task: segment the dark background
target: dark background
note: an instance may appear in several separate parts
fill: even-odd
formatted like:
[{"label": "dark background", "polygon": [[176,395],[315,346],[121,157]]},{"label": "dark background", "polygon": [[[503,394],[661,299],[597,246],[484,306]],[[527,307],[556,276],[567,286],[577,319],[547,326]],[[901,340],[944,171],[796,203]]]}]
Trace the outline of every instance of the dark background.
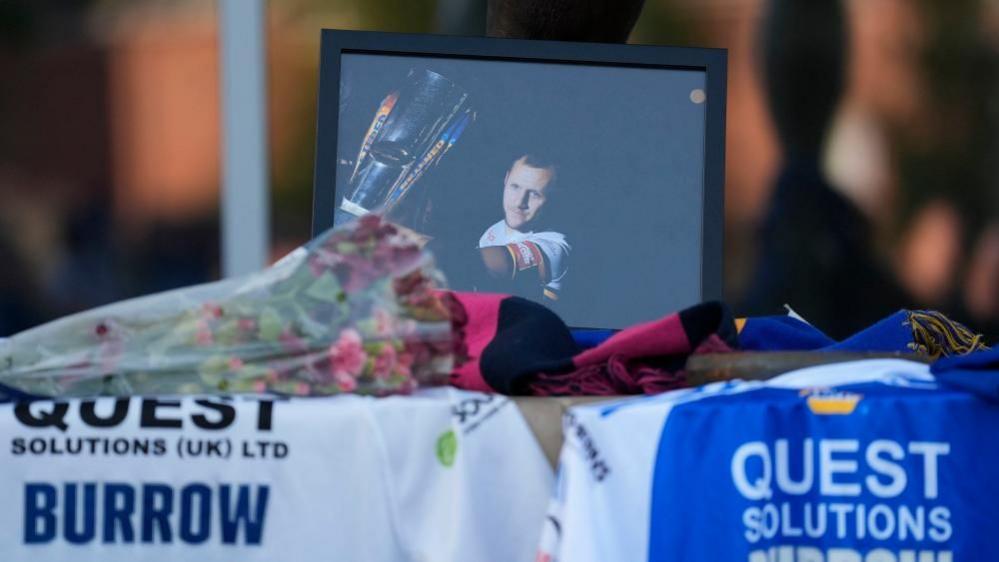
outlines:
[{"label": "dark background", "polygon": [[[439,165],[426,173],[407,197],[414,198],[419,190],[429,190],[433,212],[429,228],[452,288],[465,291],[474,287],[478,240],[486,228],[502,218],[503,177],[513,161],[525,152],[542,152],[559,163],[556,191],[545,204],[543,229],[564,233],[572,247],[561,300],[555,307],[570,325],[590,327],[621,326],[658,317],[699,301],[705,103],[691,102],[691,90],[704,88],[704,73],[693,71],[462,59],[347,54],[341,62],[347,102],[341,105],[338,160],[353,161],[376,109],[386,94],[400,86],[410,68],[430,68],[467,89],[478,116]],[[352,165],[341,164],[337,180],[343,185]]]},{"label": "dark background", "polygon": [[[219,278],[220,108],[218,16],[217,1],[167,2],[159,0],[0,0],[0,262],[0,337],[61,316],[128,297]],[[848,87],[827,140],[823,166],[835,188],[859,206],[874,229],[877,256],[914,298],[913,307],[939,310],[994,339],[999,335],[999,173],[999,4],[993,0],[884,0],[846,2],[849,27]],[[482,36],[485,27],[484,14],[463,20],[460,12],[476,3],[463,0],[285,0],[267,3],[268,154],[272,172],[270,184],[271,259],[275,261],[310,238],[321,28]],[[759,25],[768,1],[647,0],[628,43],[726,48],[729,54],[726,124],[724,297],[738,317],[750,311],[740,306],[764,249],[757,231],[768,208],[781,159],[765,97],[759,65]],[[894,311],[886,303],[857,302],[844,316],[864,308],[887,315]]]}]

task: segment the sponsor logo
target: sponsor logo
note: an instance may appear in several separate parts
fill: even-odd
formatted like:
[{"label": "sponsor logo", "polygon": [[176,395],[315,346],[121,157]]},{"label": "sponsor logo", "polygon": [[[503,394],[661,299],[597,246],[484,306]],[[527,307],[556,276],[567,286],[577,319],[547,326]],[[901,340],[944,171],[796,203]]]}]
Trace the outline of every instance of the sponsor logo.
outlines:
[{"label": "sponsor logo", "polygon": [[460,427],[463,434],[468,434],[475,430],[484,422],[510,403],[508,399],[489,394],[465,399],[452,406],[452,416]]},{"label": "sponsor logo", "polygon": [[533,255],[529,248],[524,244],[518,244],[517,247],[523,261],[523,267],[529,267],[534,265]]},{"label": "sponsor logo", "polygon": [[588,462],[592,475],[597,482],[602,482],[611,473],[610,468],[598,448],[593,438],[589,433],[584,425],[571,413],[567,413],[564,419],[565,429],[564,431],[567,438],[574,437],[576,441],[581,448],[581,452]]},{"label": "sponsor logo", "polygon": [[261,545],[270,489],[268,485],[189,483],[178,488],[161,483],[143,483],[138,485],[115,482],[66,482],[59,485],[43,482],[29,482],[24,485],[24,515],[23,542],[34,546],[62,541],[78,545],[97,543],[108,544],[170,544],[175,543],[198,544],[217,541],[227,545]]},{"label": "sponsor logo", "polygon": [[848,415],[853,413],[857,405],[862,400],[863,395],[859,394],[828,389],[806,389],[801,391],[801,396],[805,397],[807,405],[812,413],[818,415]]},{"label": "sponsor logo", "polygon": [[[773,443],[755,441],[742,444],[733,454],[731,462],[732,481],[741,496],[753,503],[743,511],[744,539],[755,548],[748,555],[749,562],[785,561],[790,562],[895,562],[902,561],[951,562],[953,554],[947,544],[955,534],[951,509],[941,496],[941,474],[952,450],[949,442],[877,440],[866,442],[854,439],[804,439],[799,442],[779,438]],[[855,541],[853,545],[828,549],[792,544],[803,539],[824,540],[833,537]]]},{"label": "sponsor logo", "polygon": [[448,430],[437,439],[435,450],[438,461],[445,467],[452,467],[455,461],[458,443],[457,438],[453,430]]}]

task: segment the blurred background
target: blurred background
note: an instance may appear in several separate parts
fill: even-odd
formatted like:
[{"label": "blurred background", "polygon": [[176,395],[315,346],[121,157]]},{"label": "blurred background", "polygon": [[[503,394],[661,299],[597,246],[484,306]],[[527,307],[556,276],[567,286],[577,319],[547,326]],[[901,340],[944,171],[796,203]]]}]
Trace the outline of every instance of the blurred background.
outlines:
[{"label": "blurred background", "polygon": [[[217,279],[220,275],[220,207],[221,134],[218,5],[210,0],[0,0],[0,305],[0,337],[75,311],[137,295]],[[999,318],[999,0],[846,0],[850,53],[845,94],[832,124],[821,162],[831,184],[858,207],[872,226],[875,254],[909,295],[911,306],[937,309],[995,337]],[[309,238],[320,28],[466,34],[482,34],[485,8],[456,0],[276,0],[266,3],[268,111],[269,115],[271,259],[277,258]],[[759,231],[780,165],[780,151],[761,85],[756,34],[764,4],[761,0],[647,0],[629,43],[722,47],[729,50],[726,175],[726,299],[741,303],[757,266]],[[857,302],[856,306],[877,308],[878,303]]]}]

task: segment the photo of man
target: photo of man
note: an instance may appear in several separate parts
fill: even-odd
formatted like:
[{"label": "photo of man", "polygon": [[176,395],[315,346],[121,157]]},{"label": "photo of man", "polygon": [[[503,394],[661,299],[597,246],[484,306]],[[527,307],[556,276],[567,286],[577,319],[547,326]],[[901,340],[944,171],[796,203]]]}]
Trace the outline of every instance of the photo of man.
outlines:
[{"label": "photo of man", "polygon": [[545,209],[556,198],[558,169],[555,164],[533,154],[526,154],[514,161],[504,177],[502,203],[504,218],[487,228],[478,242],[483,262],[491,274],[498,278],[530,278],[526,285],[531,297],[539,296],[550,301],[558,301],[568,269],[568,258],[571,247],[562,233],[541,229]]},{"label": "photo of man", "polygon": [[519,295],[553,308],[569,325],[577,327],[623,327],[698,302],[700,286],[705,130],[705,74],[699,71],[411,56],[349,54],[342,56],[334,225],[369,212],[380,212],[424,241],[453,290]]}]

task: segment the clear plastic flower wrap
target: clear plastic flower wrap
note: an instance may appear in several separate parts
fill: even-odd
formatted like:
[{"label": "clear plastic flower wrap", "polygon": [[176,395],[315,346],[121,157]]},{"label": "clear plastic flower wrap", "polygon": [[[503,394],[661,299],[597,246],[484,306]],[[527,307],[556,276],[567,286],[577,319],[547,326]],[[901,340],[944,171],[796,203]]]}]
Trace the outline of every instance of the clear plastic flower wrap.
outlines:
[{"label": "clear plastic flower wrap", "polygon": [[430,257],[413,238],[371,214],[342,229],[333,229],[259,273],[130,300],[76,314],[0,340],[0,384],[31,395],[56,397],[109,395],[272,392],[294,395],[324,395],[351,392],[379,395],[411,392],[418,385],[445,383],[453,361],[449,308],[442,292],[443,279]]}]

